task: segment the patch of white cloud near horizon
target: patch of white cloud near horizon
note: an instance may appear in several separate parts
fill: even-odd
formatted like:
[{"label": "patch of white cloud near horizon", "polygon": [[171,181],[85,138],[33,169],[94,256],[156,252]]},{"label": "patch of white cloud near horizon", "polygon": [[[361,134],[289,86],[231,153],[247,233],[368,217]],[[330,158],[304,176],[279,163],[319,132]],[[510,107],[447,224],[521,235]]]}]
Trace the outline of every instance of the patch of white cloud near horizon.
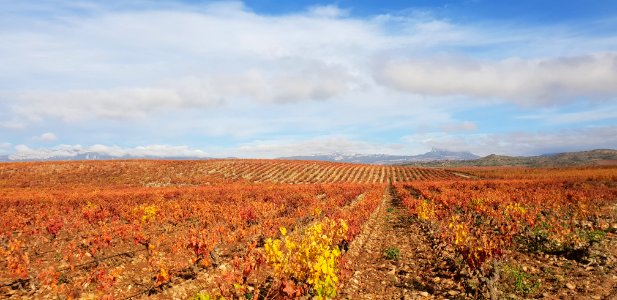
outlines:
[{"label": "patch of white cloud near horizon", "polygon": [[548,124],[555,125],[590,122],[617,119],[617,104],[612,106],[603,106],[602,108],[578,111],[576,112],[543,112],[536,114],[519,116],[518,119],[527,120],[542,120]]},{"label": "patch of white cloud near horizon", "polygon": [[160,145],[139,146],[132,148],[125,148],[116,146],[96,145],[89,146],[75,145],[59,145],[54,147],[33,149],[25,145],[15,145],[15,152],[8,157],[12,160],[45,159],[53,157],[74,157],[81,154],[95,153],[117,157],[129,156],[138,157],[194,157],[198,158],[215,157],[226,157],[233,156],[249,158],[272,158],[302,155],[327,154],[335,153],[366,154],[382,153],[387,154],[399,154],[403,149],[403,144],[385,144],[371,143],[342,136],[323,136],[306,140],[258,140],[235,147],[209,152],[184,146]]},{"label": "patch of white cloud near horizon", "polygon": [[408,143],[424,145],[426,149],[432,147],[457,151],[469,151],[475,154],[483,156],[491,154],[512,155],[538,155],[555,152],[578,151],[603,148],[617,149],[617,126],[606,126],[604,127],[591,127],[576,129],[568,129],[557,131],[521,132],[491,133],[492,134],[483,133],[464,135],[454,135],[443,133],[423,133],[406,136],[402,140]]},{"label": "patch of white cloud near horizon", "polygon": [[462,132],[471,132],[476,130],[477,126],[474,122],[470,121],[464,121],[460,122],[452,122],[443,124],[440,128],[445,132],[449,133]]},{"label": "patch of white cloud near horizon", "polygon": [[[602,148],[617,149],[617,126],[605,126],[547,132],[513,132],[488,134],[484,133],[461,135],[445,133],[422,133],[405,136],[397,143],[370,142],[341,135],[320,136],[315,138],[302,139],[257,140],[226,148],[212,149],[208,152],[186,146],[160,145],[139,146],[134,148],[100,145],[85,146],[77,145],[59,145],[54,147],[33,149],[25,145],[17,145],[13,154],[8,157],[13,160],[28,159],[45,159],[56,156],[74,157],[80,154],[96,153],[109,155],[115,157],[129,156],[140,157],[194,157],[198,158],[217,157],[270,158],[338,153],[351,154],[379,154],[410,155],[423,153],[433,148],[457,151],[467,151],[483,156],[490,154],[515,155],[537,155],[556,152],[588,150]],[[5,153],[12,144],[5,143]]]},{"label": "patch of white cloud near horizon", "polygon": [[9,149],[12,145],[12,143],[5,142],[1,142],[0,145],[0,153],[2,153],[8,151]]},{"label": "patch of white cloud near horizon", "polygon": [[572,102],[579,99],[594,102],[611,102],[617,95],[617,52],[605,52],[578,56],[537,59],[527,59],[511,58],[497,61],[479,60],[468,57],[460,57],[449,56],[396,60],[387,60],[376,69],[375,77],[377,81],[391,87],[412,93],[435,96],[454,95],[494,99],[502,99],[526,106],[548,106]]},{"label": "patch of white cloud near horizon", "polygon": [[47,133],[44,133],[39,136],[35,137],[35,140],[46,142],[54,141],[58,139],[58,138],[55,133],[49,132],[45,132]]},{"label": "patch of white cloud near horizon", "polygon": [[305,140],[259,140],[243,144],[234,149],[228,150],[242,157],[274,158],[278,157],[301,156],[338,153],[355,154],[397,154],[403,151],[404,144],[385,144],[373,143],[350,138],[345,136],[322,136]]},{"label": "patch of white cloud near horizon", "polygon": [[125,148],[117,146],[109,146],[97,144],[92,146],[72,145],[59,145],[54,147],[33,149],[25,145],[17,145],[13,154],[9,155],[9,159],[14,160],[47,159],[53,157],[74,157],[83,154],[94,153],[108,155],[114,157],[132,156],[137,157],[186,157],[205,158],[209,156],[207,152],[197,149],[193,149],[187,146],[159,145],[138,146],[133,148]]},{"label": "patch of white cloud near horizon", "polygon": [[21,121],[13,120],[9,120],[11,121],[1,121],[0,124],[0,128],[11,129],[21,129],[25,128],[26,125]]}]

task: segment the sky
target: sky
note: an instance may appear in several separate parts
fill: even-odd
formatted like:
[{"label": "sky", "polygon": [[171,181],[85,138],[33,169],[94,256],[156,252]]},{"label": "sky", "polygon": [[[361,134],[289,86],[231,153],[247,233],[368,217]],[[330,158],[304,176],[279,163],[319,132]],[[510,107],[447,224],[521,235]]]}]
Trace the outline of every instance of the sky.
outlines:
[{"label": "sky", "polygon": [[95,151],[112,155],[267,158],[340,152],[345,153],[414,155],[436,148],[480,154],[528,155],[607,148],[617,149],[617,1],[496,1],[474,0],[446,1],[191,1],[136,1],[0,0],[0,154],[16,158],[41,158]]}]

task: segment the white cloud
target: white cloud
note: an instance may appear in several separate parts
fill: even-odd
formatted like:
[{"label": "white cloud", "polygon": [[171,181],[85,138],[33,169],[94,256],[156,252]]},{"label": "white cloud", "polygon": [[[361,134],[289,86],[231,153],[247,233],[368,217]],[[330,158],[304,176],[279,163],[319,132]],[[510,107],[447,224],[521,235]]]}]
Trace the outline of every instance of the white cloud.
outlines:
[{"label": "white cloud", "polygon": [[432,147],[446,149],[471,152],[480,155],[496,154],[513,155],[535,155],[558,152],[571,151],[578,151],[602,148],[617,149],[617,126],[609,126],[605,127],[594,127],[578,129],[571,129],[556,131],[522,132],[513,132],[488,134],[484,133],[465,135],[454,135],[443,133],[430,133],[409,135],[403,139],[407,142],[413,144],[420,144],[428,148]]},{"label": "white cloud", "polygon": [[[404,47],[419,49],[453,39],[461,42],[466,35],[444,21],[399,17],[380,16],[363,19],[347,17],[345,10],[333,5],[311,7],[304,12],[275,16],[264,16],[250,11],[240,2],[222,2],[191,6],[154,4],[138,10],[115,3],[109,7],[87,2],[85,6],[77,8],[65,2],[62,9],[47,7],[48,13],[59,15],[48,20],[30,19],[26,13],[9,18],[4,30],[0,30],[0,55],[7,58],[0,78],[0,82],[10,83],[11,93],[1,98],[21,122],[41,121],[51,117],[68,121],[97,119],[131,119],[140,118],[162,111],[211,108],[220,105],[235,106],[247,99],[257,103],[291,103],[338,98],[359,89],[375,89],[369,70],[374,57],[386,52]],[[403,29],[400,33],[393,34],[389,28],[393,25]],[[84,10],[89,13],[78,14],[66,13],[75,9]]]},{"label": "white cloud", "polygon": [[[170,89],[154,88],[120,88],[116,89],[96,90],[76,90],[64,92],[25,92],[20,97],[20,102],[13,107],[14,112],[24,118],[31,120],[39,120],[45,117],[54,117],[69,121],[82,120],[94,117],[113,119],[125,119],[141,117],[154,110],[177,107],[182,104],[185,99],[180,98],[178,92]],[[207,103],[214,102],[208,99],[200,99]]]},{"label": "white cloud", "polygon": [[348,79],[352,77],[337,68],[313,66],[293,73],[272,75],[265,75],[256,71],[246,73],[239,76],[223,76],[216,78],[185,78],[169,83],[169,87],[159,88],[122,88],[91,90],[77,90],[61,92],[28,92],[20,95],[20,103],[13,106],[13,111],[27,120],[40,120],[46,117],[55,117],[67,121],[78,121],[94,117],[110,119],[130,119],[144,117],[151,113],[174,109],[211,108],[230,102],[237,106],[244,99],[249,99],[263,103],[289,103],[308,100],[325,100],[344,93],[350,88]]},{"label": "white cloud", "polygon": [[45,142],[48,142],[57,140],[57,135],[51,132],[46,132],[35,138],[37,140]]},{"label": "white cloud", "polygon": [[474,131],[477,129],[477,125],[473,122],[469,121],[464,121],[460,122],[454,122],[443,124],[440,128],[445,132],[453,133],[454,132],[469,132]]},{"label": "white cloud", "polygon": [[187,157],[205,158],[210,157],[226,157],[233,156],[255,158],[272,158],[288,156],[339,153],[351,153],[372,154],[376,153],[397,154],[404,150],[402,144],[389,144],[371,143],[349,138],[344,136],[320,136],[320,137],[304,140],[295,139],[279,140],[258,140],[233,147],[209,152],[184,146],[162,145],[152,145],[129,148],[97,144],[89,146],[75,145],[60,145],[49,148],[32,148],[25,145],[15,145],[15,152],[8,157],[13,160],[26,160],[47,159],[53,157],[73,157],[91,153],[95,153],[117,157],[131,156],[136,157],[174,157],[178,158]]},{"label": "white cloud", "polygon": [[235,149],[229,149],[225,152],[237,153],[241,157],[254,157],[269,158],[323,154],[339,153],[364,154],[373,154],[377,153],[390,154],[397,154],[404,150],[402,144],[396,144],[384,143],[386,144],[371,143],[343,136],[322,136],[304,140],[259,140],[243,144]]},{"label": "white cloud", "polygon": [[117,146],[109,146],[96,144],[91,146],[73,145],[60,145],[50,148],[44,148],[34,149],[24,145],[19,145],[15,146],[15,152],[8,157],[12,160],[26,160],[47,159],[53,157],[73,157],[84,154],[95,153],[117,157],[129,156],[144,157],[189,157],[204,158],[208,156],[207,152],[197,149],[193,149],[187,146],[157,145],[139,146],[132,148],[125,148]]},{"label": "white cloud", "polygon": [[12,144],[7,142],[3,142],[1,143],[0,144],[0,153],[7,153],[12,145]]},{"label": "white cloud", "polygon": [[617,106],[603,106],[602,108],[586,110],[582,110],[574,112],[542,112],[534,114],[520,116],[517,118],[524,120],[542,120],[548,124],[554,125],[578,123],[600,121],[604,120],[617,119]]},{"label": "white cloud", "polygon": [[13,120],[11,121],[4,121],[0,122],[0,128],[13,129],[21,129],[25,128],[25,124],[24,123],[20,121]]},{"label": "white cloud", "polygon": [[344,17],[349,15],[349,10],[343,9],[335,5],[317,5],[319,6],[315,6],[309,7],[308,11],[310,15],[319,17],[330,18]]},{"label": "white cloud", "polygon": [[617,96],[617,52],[607,52],[571,57],[563,57],[544,59],[525,59],[511,58],[498,61],[476,60],[465,57],[436,57],[407,60],[388,60],[376,72],[376,79],[382,83],[395,88],[413,93],[436,96],[449,95],[458,95],[483,98],[504,99],[520,104],[531,105],[548,105],[572,102],[580,98],[602,102],[610,101]]},{"label": "white cloud", "polygon": [[[13,160],[30,159],[45,159],[58,156],[73,157],[83,154],[96,153],[117,157],[131,156],[138,157],[194,157],[199,158],[232,156],[254,158],[269,158],[339,153],[352,154],[379,154],[410,155],[423,153],[433,148],[461,151],[467,151],[484,156],[489,154],[516,155],[533,155],[569,151],[578,151],[602,148],[617,149],[617,126],[607,126],[555,131],[489,133],[480,133],[463,135],[444,132],[421,133],[405,136],[398,142],[370,142],[342,135],[327,135],[304,139],[300,138],[257,140],[225,148],[212,147],[208,152],[186,146],[160,145],[137,146],[131,148],[96,144],[91,146],[73,145],[59,145],[54,147],[33,149],[25,145],[16,145],[14,153],[8,157]],[[11,143],[0,144],[0,151],[8,152]]]}]

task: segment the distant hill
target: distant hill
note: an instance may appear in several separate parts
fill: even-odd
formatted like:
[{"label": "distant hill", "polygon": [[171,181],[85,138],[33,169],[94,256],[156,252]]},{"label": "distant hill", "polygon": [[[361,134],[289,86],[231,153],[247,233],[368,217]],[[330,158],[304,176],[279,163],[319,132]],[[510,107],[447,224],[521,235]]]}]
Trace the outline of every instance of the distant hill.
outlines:
[{"label": "distant hill", "polygon": [[447,161],[452,160],[470,160],[480,158],[478,156],[466,151],[459,152],[440,149],[434,149],[424,154],[409,156],[396,155],[378,154],[350,154],[338,153],[302,156],[282,157],[278,159],[295,160],[311,160],[337,162],[359,163],[368,164],[401,164],[409,162],[425,162],[437,160]]},{"label": "distant hill", "polygon": [[505,156],[492,154],[478,159],[454,161],[450,160],[439,160],[428,162],[419,162],[405,163],[409,165],[431,167],[452,167],[475,166],[515,166],[538,167],[559,167],[572,166],[595,165],[617,165],[617,150],[607,149],[597,149],[597,150],[574,152],[568,152],[527,157],[521,156]]}]

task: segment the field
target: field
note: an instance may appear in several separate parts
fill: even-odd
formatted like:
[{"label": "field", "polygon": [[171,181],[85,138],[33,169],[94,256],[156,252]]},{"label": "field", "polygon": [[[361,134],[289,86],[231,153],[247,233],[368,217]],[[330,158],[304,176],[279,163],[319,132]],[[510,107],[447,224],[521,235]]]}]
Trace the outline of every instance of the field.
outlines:
[{"label": "field", "polygon": [[0,164],[0,293],[2,297],[48,299],[99,298],[110,299],[144,298],[215,299],[280,299],[301,297],[367,299],[581,298],[609,299],[617,294],[617,166],[549,169],[505,168],[460,168],[451,170],[302,161],[229,159],[202,161],[89,161]]}]

